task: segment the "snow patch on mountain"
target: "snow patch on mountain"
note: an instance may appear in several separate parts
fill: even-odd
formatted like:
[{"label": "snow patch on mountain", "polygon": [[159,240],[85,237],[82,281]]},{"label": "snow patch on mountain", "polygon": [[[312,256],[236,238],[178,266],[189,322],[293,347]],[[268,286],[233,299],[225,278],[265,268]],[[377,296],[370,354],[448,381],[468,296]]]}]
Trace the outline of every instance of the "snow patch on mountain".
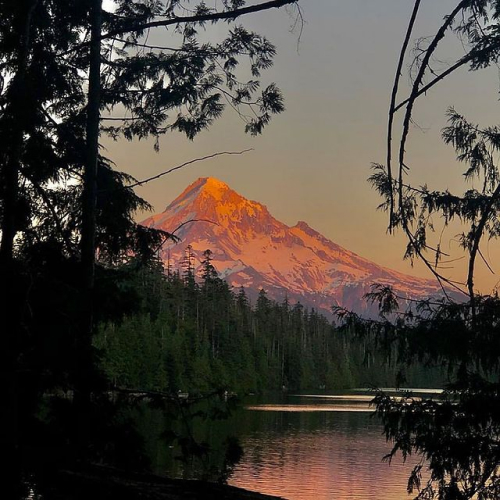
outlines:
[{"label": "snow patch on mountain", "polygon": [[[300,300],[302,304],[329,312],[332,306],[339,305],[363,314],[371,310],[364,297],[374,282],[389,285],[406,298],[420,299],[440,295],[440,289],[434,281],[410,276],[380,266],[331,241],[302,221],[291,227],[275,219],[264,205],[246,199],[220,180],[208,177],[199,179],[189,186],[161,213],[148,218],[141,224],[171,232],[181,226],[176,234],[182,242],[163,246],[161,257],[172,266],[179,266],[184,256],[187,245],[191,245],[197,263],[202,262],[204,250],[211,249],[214,267],[234,287],[245,287],[251,297],[255,297],[260,288],[264,288],[270,297],[280,300],[286,297],[292,302]],[[182,225],[193,219],[199,221]]]}]

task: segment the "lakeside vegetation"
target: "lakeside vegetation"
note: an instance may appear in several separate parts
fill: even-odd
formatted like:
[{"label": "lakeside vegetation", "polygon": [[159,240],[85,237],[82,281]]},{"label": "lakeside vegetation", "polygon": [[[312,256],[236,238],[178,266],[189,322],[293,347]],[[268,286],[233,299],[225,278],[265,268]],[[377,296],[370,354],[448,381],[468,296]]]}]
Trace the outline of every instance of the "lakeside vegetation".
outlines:
[{"label": "lakeside vegetation", "polygon": [[[101,498],[128,497],[106,491],[114,485],[101,478],[95,467],[104,464],[126,470],[122,486],[129,486],[129,497],[153,498],[176,497],[167,493],[162,495],[132,488],[129,474],[147,471],[140,436],[120,412],[134,403],[109,400],[110,383],[100,370],[93,343],[100,323],[121,320],[124,314],[135,312],[137,295],[120,265],[132,255],[145,262],[165,238],[175,238],[170,232],[147,230],[134,221],[135,212],[150,207],[133,189],[167,173],[140,181],[118,170],[103,148],[104,137],[127,140],[153,138],[153,148],[158,151],[160,137],[175,130],[192,139],[222,116],[226,104],[239,113],[246,108],[254,112],[244,127],[249,134],[259,135],[274,115],[284,111],[283,97],[276,83],[261,81],[261,74],[271,66],[277,49],[264,36],[244,27],[243,19],[255,13],[289,7],[300,14],[296,0],[270,0],[248,5],[246,1],[194,2],[188,12],[180,1],[27,0],[0,2],[0,237],[0,316],[4,335],[0,355],[0,372],[4,387],[0,426],[0,443],[8,459],[4,469],[3,498]],[[160,30],[174,49],[151,46],[145,51],[149,35]],[[84,493],[77,476],[82,473],[91,490]],[[213,37],[204,41],[208,23]],[[60,481],[60,473],[67,473],[68,481]],[[245,497],[242,491],[231,496]]]},{"label": "lakeside vegetation", "polygon": [[[138,293],[139,303],[136,311],[119,321],[110,321],[101,324],[93,345],[100,351],[101,366],[114,387],[169,392],[208,392],[218,388],[243,394],[287,390],[336,390],[357,387],[392,386],[398,374],[397,369],[386,354],[377,353],[372,343],[359,338],[354,331],[339,331],[326,317],[314,310],[308,310],[299,303],[291,304],[286,300],[280,303],[269,299],[264,290],[260,291],[256,303],[252,305],[243,287],[233,291],[226,281],[219,277],[207,249],[200,270],[196,273],[192,260],[188,259],[181,271],[163,270],[160,263],[132,271],[127,285]],[[441,386],[444,378],[439,369],[416,364],[408,369],[405,380],[413,386],[430,387]]]}]

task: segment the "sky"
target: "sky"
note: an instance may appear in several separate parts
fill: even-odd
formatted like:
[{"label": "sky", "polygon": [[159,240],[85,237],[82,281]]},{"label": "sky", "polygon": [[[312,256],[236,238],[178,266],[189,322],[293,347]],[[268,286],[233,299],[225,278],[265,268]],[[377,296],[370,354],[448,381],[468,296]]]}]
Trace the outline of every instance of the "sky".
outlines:
[{"label": "sky", "polygon": [[[388,106],[399,51],[413,6],[413,0],[301,0],[305,22],[302,32],[290,30],[294,20],[283,8],[245,18],[242,23],[269,38],[278,48],[273,69],[263,73],[262,83],[276,82],[284,93],[286,111],[273,119],[262,135],[255,138],[244,133],[244,123],[230,108],[209,130],[202,132],[192,143],[179,133],[172,133],[160,139],[160,153],[153,152],[153,141],[103,140],[108,155],[118,168],[141,180],[191,159],[221,151],[254,150],[244,155],[221,157],[192,165],[138,189],[138,193],[153,205],[155,213],[160,212],[191,183],[200,177],[215,176],[247,198],[264,203],[275,218],[291,226],[302,220],[331,240],[360,255],[387,267],[410,274],[432,278],[430,272],[421,265],[403,261],[406,240],[403,235],[387,235],[387,215],[376,209],[381,200],[367,181],[372,162],[384,163]],[[440,134],[446,123],[446,111],[452,105],[476,124],[493,125],[498,114],[499,70],[495,67],[481,72],[459,71],[419,100],[407,150],[412,182],[416,185],[428,183],[429,187],[460,192],[464,189],[462,166],[456,163],[453,149],[443,144]],[[423,0],[415,36],[429,36],[435,33],[444,15],[457,4],[451,0]],[[433,64],[436,70],[442,69],[465,51],[458,40],[452,38],[444,43]],[[478,263],[477,284],[482,292],[490,293],[500,279],[499,275],[492,275],[483,263]],[[484,242],[483,249],[493,270],[500,273],[500,244]],[[460,256],[456,235],[460,228],[453,227],[444,234],[442,247],[455,257]],[[447,273],[455,279],[465,279],[463,261],[458,261]],[[162,32],[151,35],[149,42],[167,43],[170,35]],[[216,39],[222,34],[223,27],[209,26],[205,36]],[[410,78],[407,66],[402,77],[403,93]],[[146,214],[137,214],[139,221]]]}]

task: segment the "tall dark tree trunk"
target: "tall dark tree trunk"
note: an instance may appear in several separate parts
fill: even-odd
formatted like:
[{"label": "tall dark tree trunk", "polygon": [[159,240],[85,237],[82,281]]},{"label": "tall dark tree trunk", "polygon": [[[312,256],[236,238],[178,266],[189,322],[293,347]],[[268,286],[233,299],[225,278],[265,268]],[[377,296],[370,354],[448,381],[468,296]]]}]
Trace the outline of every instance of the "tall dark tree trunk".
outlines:
[{"label": "tall dark tree trunk", "polygon": [[10,139],[4,143],[2,167],[4,180],[4,198],[3,202],[2,235],[0,246],[0,261],[5,268],[12,265],[14,242],[16,231],[17,208],[18,200],[20,163],[23,143],[23,137],[27,126],[26,91],[26,82],[28,62],[31,42],[31,30],[33,14],[38,0],[31,0],[27,2],[24,26],[21,34],[17,72],[14,76],[9,90],[10,98],[10,104],[4,112],[4,118],[10,127]]},{"label": "tall dark tree trunk", "polygon": [[3,114],[4,126],[10,133],[2,145],[1,165],[3,186],[3,214],[1,224],[0,263],[0,316],[4,335],[0,358],[0,371],[5,389],[3,397],[4,405],[0,415],[0,444],[10,446],[17,445],[18,408],[17,365],[19,336],[21,327],[20,310],[20,295],[14,292],[19,286],[19,277],[16,272],[14,253],[14,243],[17,230],[19,187],[19,179],[24,135],[28,125],[30,111],[26,105],[26,84],[30,49],[33,16],[38,0],[26,0],[20,34],[17,70],[10,85],[9,92],[10,102]]},{"label": "tall dark tree trunk", "polygon": [[75,392],[75,403],[85,408],[90,401],[91,388],[89,379],[92,371],[92,338],[94,330],[94,298],[95,276],[96,232],[97,180],[99,140],[101,86],[100,78],[101,58],[102,0],[93,0],[90,15],[91,33],[89,69],[89,78],[86,131],[86,156],[85,160],[82,202],[81,253],[82,282],[84,301],[84,308],[80,325],[78,325],[77,352],[78,361],[76,366],[77,372]]}]

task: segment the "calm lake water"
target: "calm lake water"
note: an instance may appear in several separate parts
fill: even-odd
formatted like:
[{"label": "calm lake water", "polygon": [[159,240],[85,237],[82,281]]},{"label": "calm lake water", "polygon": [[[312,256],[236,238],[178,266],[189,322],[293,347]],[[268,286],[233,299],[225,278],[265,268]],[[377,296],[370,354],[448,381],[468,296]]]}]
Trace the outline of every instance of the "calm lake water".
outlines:
[{"label": "calm lake water", "polygon": [[[229,484],[258,492],[275,495],[291,500],[395,500],[410,499],[416,495],[407,495],[406,486],[412,460],[405,464],[399,457],[390,464],[381,459],[391,450],[382,433],[382,427],[369,405],[372,396],[355,393],[338,395],[288,395],[270,400],[251,400],[227,422],[198,429],[198,435],[212,444],[220,440],[225,435],[237,435],[244,449],[245,454],[229,478]],[[185,467],[169,459],[168,454],[156,447],[157,472],[176,475],[180,477],[196,477],[194,472],[187,473]]]},{"label": "calm lake water", "polygon": [[254,405],[247,408],[248,416],[260,421],[261,427],[241,439],[245,454],[230,480],[230,484],[252,490],[284,497],[290,500],[349,500],[388,500],[410,498],[406,492],[406,483],[411,466],[398,459],[389,464],[381,459],[391,450],[383,435],[380,422],[369,407],[370,396],[349,395],[331,396],[289,396],[282,405]]}]

